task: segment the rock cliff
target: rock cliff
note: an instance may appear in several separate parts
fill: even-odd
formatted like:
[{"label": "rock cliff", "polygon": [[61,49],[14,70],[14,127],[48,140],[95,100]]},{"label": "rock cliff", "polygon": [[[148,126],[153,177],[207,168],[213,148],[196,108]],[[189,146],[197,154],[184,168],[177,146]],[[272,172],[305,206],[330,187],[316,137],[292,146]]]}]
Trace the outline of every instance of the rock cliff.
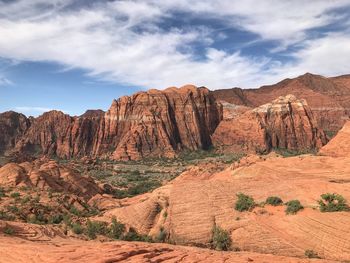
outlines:
[{"label": "rock cliff", "polygon": [[263,86],[257,89],[243,89],[237,88],[221,90],[217,90],[212,92],[216,99],[221,100],[238,105],[242,105],[250,107],[257,107],[263,104],[267,103],[280,96],[285,96],[289,94],[293,94],[300,99],[306,99],[312,111],[319,126],[331,137],[340,129],[349,117],[350,99],[350,76],[348,75],[330,78],[323,77],[323,76],[308,73],[293,79],[286,79],[273,85]]},{"label": "rock cliff", "polygon": [[305,100],[298,100],[294,95],[288,95],[284,97],[282,96],[271,102],[246,112],[232,119],[223,120],[218,127],[213,136],[214,146],[226,148],[233,150],[241,150],[261,152],[267,152],[274,148],[279,148],[293,150],[305,150],[319,148],[323,146],[327,141],[325,134],[318,126],[308,105]]},{"label": "rock cliff", "polygon": [[211,136],[222,118],[222,109],[221,104],[217,103],[208,89],[191,86],[185,86],[181,88],[169,88],[163,91],[153,90],[137,93],[131,96],[126,96],[114,101],[106,114],[101,111],[90,111],[78,117],[73,117],[58,111],[52,111],[45,113],[39,117],[31,120],[28,126],[20,130],[20,139],[13,140],[11,146],[15,145],[14,152],[19,153],[54,155],[64,158],[84,156],[103,157],[126,160],[137,159],[149,157],[173,157],[183,150],[190,150],[207,149],[212,145]]}]

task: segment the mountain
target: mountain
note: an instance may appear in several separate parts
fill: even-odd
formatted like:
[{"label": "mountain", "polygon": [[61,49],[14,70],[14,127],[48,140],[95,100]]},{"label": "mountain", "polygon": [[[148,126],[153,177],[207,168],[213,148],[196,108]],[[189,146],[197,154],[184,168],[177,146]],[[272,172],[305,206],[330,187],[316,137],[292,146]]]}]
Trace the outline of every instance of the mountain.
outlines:
[{"label": "mountain", "polygon": [[181,88],[169,88],[163,91],[155,90],[150,90],[146,92],[139,92],[131,96],[126,96],[114,101],[107,112],[99,111],[88,111],[79,117],[73,117],[58,111],[47,112],[37,118],[28,119],[23,115],[12,113],[3,113],[0,119],[5,136],[0,143],[0,149],[4,152],[19,155],[23,154],[32,155],[55,155],[62,158],[85,156],[111,158],[119,160],[132,160],[150,157],[173,157],[181,151],[186,150],[194,151],[200,149],[208,149],[212,145],[211,136],[222,118],[222,105],[216,102],[213,96],[208,89],[191,86],[185,86]]},{"label": "mountain", "polygon": [[308,150],[322,147],[327,141],[326,135],[324,134],[323,130],[318,128],[317,123],[310,108],[305,100],[299,100],[293,95],[289,95],[280,97],[271,102],[237,115],[237,117],[224,119],[220,124],[213,135],[214,146],[231,151],[239,151],[268,152],[275,148],[295,150]]},{"label": "mountain", "polygon": [[257,89],[243,89],[237,88],[211,91],[217,100],[226,102],[237,105],[242,105],[250,107],[256,107],[269,102],[280,96],[285,96],[289,94],[293,94],[300,99],[305,99],[308,103],[320,127],[328,133],[332,135],[338,131],[349,117],[350,111],[350,75],[328,78],[318,75],[308,73],[293,79],[286,79],[276,84],[267,86],[263,86]]}]

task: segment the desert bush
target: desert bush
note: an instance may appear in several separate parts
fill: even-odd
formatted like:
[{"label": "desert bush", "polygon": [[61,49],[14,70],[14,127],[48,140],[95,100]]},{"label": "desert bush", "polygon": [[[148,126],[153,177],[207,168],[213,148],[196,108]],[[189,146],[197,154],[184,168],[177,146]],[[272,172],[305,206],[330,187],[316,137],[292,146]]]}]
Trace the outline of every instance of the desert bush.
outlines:
[{"label": "desert bush", "polygon": [[130,228],[128,232],[123,236],[123,240],[128,241],[136,241],[149,242],[153,242],[152,238],[146,235],[141,235],[137,233],[135,229],[131,228]]},{"label": "desert bush", "polygon": [[63,215],[61,214],[57,214],[53,215],[49,220],[49,223],[54,224],[60,224],[63,220]]},{"label": "desert bush", "polygon": [[7,210],[13,213],[17,213],[21,210],[15,205],[9,205],[11,206],[7,206]]},{"label": "desert bush", "polygon": [[268,204],[274,206],[278,206],[283,204],[283,203],[282,199],[276,196],[271,196],[266,199],[266,204]]},{"label": "desert bush", "polygon": [[14,230],[14,229],[8,226],[6,226],[3,231],[4,234],[9,235],[13,235],[15,231]]},{"label": "desert bush", "polygon": [[242,212],[243,211],[248,211],[254,208],[255,204],[254,199],[250,196],[246,195],[242,193],[238,193],[240,194],[237,194],[237,198],[238,198],[235,204],[235,210]]},{"label": "desert bush", "polygon": [[306,250],[305,253],[304,253],[307,258],[320,258],[316,252],[312,250]]},{"label": "desert bush", "polygon": [[231,238],[229,232],[223,229],[218,226],[214,226],[213,230],[212,231],[212,240],[211,244],[212,248],[213,249],[221,251],[226,251],[230,249],[232,241],[231,242]]},{"label": "desert bush", "polygon": [[42,212],[38,212],[35,214],[29,215],[27,218],[27,222],[29,223],[43,225],[43,224],[47,224],[48,222],[47,218],[45,216]]},{"label": "desert bush", "polygon": [[95,239],[99,234],[106,234],[107,231],[106,227],[106,223],[97,221],[92,221],[88,220],[87,223],[86,228],[86,232],[87,236],[91,239]]},{"label": "desert bush", "polygon": [[13,198],[19,198],[20,197],[20,193],[18,192],[14,192],[10,194],[10,197]]},{"label": "desert bush", "polygon": [[108,231],[108,235],[110,238],[117,239],[121,239],[125,230],[125,225],[119,222],[116,218],[112,218],[112,222],[110,226],[109,227]]},{"label": "desert bush", "polygon": [[292,200],[284,204],[287,206],[285,212],[288,214],[296,214],[298,211],[303,209],[304,208],[301,204],[299,200]]},{"label": "desert bush", "polygon": [[349,211],[350,209],[346,202],[345,198],[342,195],[334,193],[327,193],[321,195],[321,200],[318,201],[318,202],[320,206],[320,211],[323,212],[330,212],[345,211]]},{"label": "desert bush", "polygon": [[74,233],[79,235],[83,233],[83,228],[81,224],[79,223],[73,223],[72,226],[72,230]]},{"label": "desert bush", "polygon": [[81,211],[80,211],[73,205],[72,205],[69,210],[69,212],[79,217],[81,216]]},{"label": "desert bush", "polygon": [[25,204],[29,202],[31,199],[32,198],[28,195],[26,196],[23,198],[22,197],[21,204]]},{"label": "desert bush", "polygon": [[0,220],[12,221],[16,218],[12,215],[10,215],[4,211],[0,211]]},{"label": "desert bush", "polygon": [[0,199],[2,197],[6,197],[6,190],[5,192],[4,188],[0,187]]}]

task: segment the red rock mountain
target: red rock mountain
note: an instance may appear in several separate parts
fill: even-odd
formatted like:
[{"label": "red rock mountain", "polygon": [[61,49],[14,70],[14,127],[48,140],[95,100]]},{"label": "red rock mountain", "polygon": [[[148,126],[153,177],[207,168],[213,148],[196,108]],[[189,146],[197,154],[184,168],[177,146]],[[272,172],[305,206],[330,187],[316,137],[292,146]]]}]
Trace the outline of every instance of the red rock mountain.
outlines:
[{"label": "red rock mountain", "polygon": [[338,131],[343,125],[348,118],[350,111],[350,75],[328,78],[321,76],[308,73],[293,79],[286,79],[274,85],[266,86],[256,89],[243,89],[237,88],[212,91],[214,97],[220,101],[225,101],[237,105],[242,105],[250,107],[256,107],[269,102],[281,96],[285,96],[289,94],[293,94],[300,99],[306,99],[320,127],[331,134]]},{"label": "red rock mountain", "polygon": [[28,129],[30,125],[30,120],[26,118],[23,114],[21,114],[11,111],[0,114],[0,154],[2,154],[8,149],[13,148],[24,133]]},{"label": "red rock mountain", "polygon": [[47,112],[39,117],[31,120],[28,125],[20,129],[18,133],[22,134],[21,138],[12,139],[12,143],[2,143],[3,147],[8,150],[15,144],[15,153],[23,153],[56,155],[63,158],[69,158],[75,156],[90,156],[109,157],[126,160],[150,157],[174,157],[180,150],[188,150],[207,149],[212,145],[211,136],[222,118],[222,109],[221,104],[217,103],[208,89],[191,86],[185,86],[181,88],[169,88],[163,91],[153,90],[137,93],[131,96],[126,96],[114,101],[106,114],[101,111],[90,111],[79,117],[72,117],[58,111]]},{"label": "red rock mountain", "polygon": [[218,127],[213,135],[213,139],[215,146],[232,150],[240,150],[262,152],[267,152],[274,148],[281,148],[293,150],[303,150],[319,148],[327,142],[326,136],[322,130],[318,128],[317,123],[306,101],[297,99],[294,95],[288,95],[284,97],[282,96],[271,102],[251,110],[249,110],[235,118],[223,120]]}]

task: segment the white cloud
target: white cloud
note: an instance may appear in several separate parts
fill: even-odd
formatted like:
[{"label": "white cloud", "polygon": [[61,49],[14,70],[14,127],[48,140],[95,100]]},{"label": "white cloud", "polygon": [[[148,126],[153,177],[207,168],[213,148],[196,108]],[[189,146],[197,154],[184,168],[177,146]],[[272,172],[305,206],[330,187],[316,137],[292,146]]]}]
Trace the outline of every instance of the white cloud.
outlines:
[{"label": "white cloud", "polygon": [[[334,40],[335,35],[327,35],[323,39],[307,40],[307,30],[332,23],[338,20],[340,16],[326,11],[348,5],[349,1],[326,1],[318,0],[305,2],[301,0],[289,1],[266,0],[262,1],[255,0],[240,1],[222,0],[218,1],[202,0],[157,1],[153,0],[143,1],[119,1],[95,4],[92,8],[72,11],[61,11],[74,1],[68,0],[53,0],[49,6],[45,0],[26,1],[21,0],[13,4],[5,4],[0,1],[0,57],[18,60],[58,62],[68,68],[82,68],[87,70],[91,76],[139,86],[161,88],[175,85],[180,86],[187,83],[207,86],[211,88],[226,88],[234,86],[253,87],[259,84],[271,83],[278,80],[285,75],[308,71],[316,71],[325,74],[337,74],[347,69],[348,48],[336,42],[350,43],[349,35],[341,34]],[[222,20],[227,26],[239,28],[255,33],[263,40],[277,40],[283,49],[294,43],[303,44],[303,49],[289,55],[295,58],[293,62],[282,63],[269,59],[268,55],[256,57],[246,56],[239,52],[231,53],[210,47],[217,36],[207,27],[177,28],[166,31],[157,25],[163,18],[174,16],[174,11],[188,12],[190,16],[207,17],[214,17]],[[192,48],[195,43],[203,43],[208,47],[200,60]],[[332,58],[334,62],[326,62]]]},{"label": "white cloud", "polygon": [[10,80],[4,77],[1,77],[0,75],[0,86],[11,86],[15,84]]},{"label": "white cloud", "polygon": [[[34,113],[34,115],[37,115],[41,113],[47,112],[53,110],[52,108],[29,106],[19,106],[14,108],[15,110],[24,113]],[[69,113],[69,112],[64,110],[54,109],[60,111],[61,111],[65,113]]]}]

